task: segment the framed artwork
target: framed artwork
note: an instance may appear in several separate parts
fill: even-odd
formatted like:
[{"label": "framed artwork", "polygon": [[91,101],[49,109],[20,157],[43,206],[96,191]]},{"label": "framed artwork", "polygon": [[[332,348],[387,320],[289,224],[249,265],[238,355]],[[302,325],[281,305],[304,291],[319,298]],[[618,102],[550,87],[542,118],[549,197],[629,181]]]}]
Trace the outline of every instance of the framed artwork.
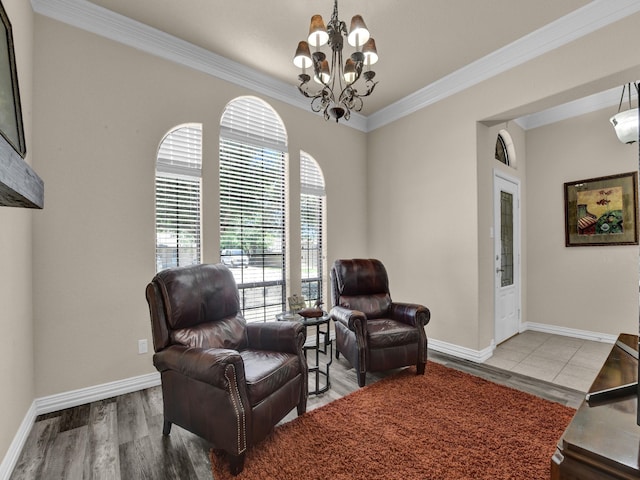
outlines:
[{"label": "framed artwork", "polygon": [[296,313],[305,308],[305,301],[304,297],[294,294],[293,296],[289,297],[288,296],[288,300],[289,308],[292,313]]},{"label": "framed artwork", "polygon": [[14,47],[11,24],[4,7],[0,1],[0,17],[1,21],[0,32],[0,133],[23,158],[26,154],[26,149],[17,74]]},{"label": "framed artwork", "polygon": [[630,172],[621,174],[564,183],[565,229],[565,243],[566,247],[575,246],[632,245],[638,245],[638,219],[637,214],[638,172]]}]

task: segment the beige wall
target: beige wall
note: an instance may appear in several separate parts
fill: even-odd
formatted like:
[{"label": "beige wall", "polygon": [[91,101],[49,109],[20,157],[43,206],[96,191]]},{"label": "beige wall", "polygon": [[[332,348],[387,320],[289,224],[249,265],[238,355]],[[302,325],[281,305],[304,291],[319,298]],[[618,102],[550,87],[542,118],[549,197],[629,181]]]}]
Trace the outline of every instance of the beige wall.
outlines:
[{"label": "beige wall", "polygon": [[[4,387],[0,402],[0,458],[4,456],[34,399],[34,365],[32,291],[32,218],[42,212],[20,208],[0,207],[0,263],[2,267],[2,275],[0,279],[0,324],[5,337],[0,353],[0,382]],[[28,152],[25,160],[31,165],[34,157],[32,146],[32,87],[33,15],[29,3],[21,0],[4,0],[3,4],[12,24],[24,125]]]},{"label": "beige wall", "polygon": [[368,157],[369,240],[371,254],[384,262],[389,274],[393,300],[421,303],[431,308],[432,320],[427,329],[428,337],[475,349],[478,331],[477,316],[478,309],[477,193],[475,121],[455,118],[460,114],[457,97],[445,100],[369,134]]},{"label": "beige wall", "polygon": [[[476,124],[497,125],[513,118],[622,84],[639,77],[638,60],[634,51],[640,37],[637,27],[640,16],[635,15],[524,64],[370,133],[367,140],[370,252],[384,260],[390,270],[393,297],[424,303],[432,309],[432,319],[426,331],[431,339],[476,351],[487,350],[493,337],[493,310],[492,305],[493,265],[487,260],[493,254],[493,247],[486,237],[492,223],[490,193],[494,162],[487,160],[480,150],[495,142],[494,130]],[[617,314],[626,315],[633,306],[637,307],[637,291],[633,296],[630,291],[622,300],[624,306],[613,305]],[[516,131],[519,141],[525,140],[525,169],[531,169],[530,138]],[[529,248],[536,232],[530,225],[523,225],[524,240]],[[523,187],[523,214],[529,218],[528,206],[531,184]],[[523,301],[530,313],[533,300],[523,291]],[[522,283],[530,290],[532,279],[525,276]],[[528,258],[522,268],[530,268],[532,258]],[[563,289],[563,284],[554,283],[554,288]]]},{"label": "beige wall", "polygon": [[617,111],[614,107],[531,130],[527,132],[528,172],[528,193],[527,201],[529,236],[527,255],[529,267],[529,287],[527,321],[572,329],[615,335],[622,332],[638,334],[638,246],[565,247],[563,201],[563,183],[633,171],[638,169],[638,144],[626,145],[619,142],[607,119]]},{"label": "beige wall", "polygon": [[[34,290],[36,361],[36,396],[44,396],[152,372],[151,354],[137,354],[137,339],[152,339],[144,289],[155,273],[154,180],[156,150],[163,136],[173,127],[186,121],[203,123],[204,162],[203,255],[206,262],[218,262],[217,155],[218,124],[224,107],[234,97],[252,92],[43,17],[36,16],[36,44],[35,127],[39,133],[35,143],[40,161],[36,166],[47,184],[47,207],[34,224],[34,258],[37,266]],[[281,115],[290,137],[291,183],[299,182],[298,152],[302,148],[314,157],[324,171],[328,199],[328,257],[366,254],[365,155],[365,134],[331,123],[285,104],[265,98]],[[299,270],[299,254],[291,269]]]}]

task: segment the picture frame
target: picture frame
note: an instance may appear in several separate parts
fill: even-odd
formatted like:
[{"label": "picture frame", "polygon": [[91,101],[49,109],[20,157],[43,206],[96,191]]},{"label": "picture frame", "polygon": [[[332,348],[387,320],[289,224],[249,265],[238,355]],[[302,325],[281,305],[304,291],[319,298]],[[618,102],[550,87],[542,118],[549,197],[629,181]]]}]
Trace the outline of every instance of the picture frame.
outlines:
[{"label": "picture frame", "polygon": [[23,159],[26,154],[26,148],[20,97],[15,55],[12,27],[4,6],[0,1],[0,48],[0,134]]},{"label": "picture frame", "polygon": [[290,312],[295,313],[296,313],[303,309],[306,305],[304,297],[295,294],[290,297],[288,297],[288,301]]},{"label": "picture frame", "polygon": [[565,247],[584,246],[638,245],[638,171],[619,174],[564,183],[565,233]]}]

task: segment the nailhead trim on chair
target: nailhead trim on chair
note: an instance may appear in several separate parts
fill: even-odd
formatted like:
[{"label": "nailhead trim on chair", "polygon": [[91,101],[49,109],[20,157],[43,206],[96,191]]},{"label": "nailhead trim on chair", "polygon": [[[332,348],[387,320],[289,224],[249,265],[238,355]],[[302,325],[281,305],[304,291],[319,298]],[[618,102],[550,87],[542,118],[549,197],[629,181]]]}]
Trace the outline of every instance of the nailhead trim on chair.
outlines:
[{"label": "nailhead trim on chair", "polygon": [[[240,394],[237,383],[235,369],[234,365],[228,365],[227,369],[225,369],[225,377],[229,383],[230,387],[230,396],[236,414],[237,422],[238,453],[243,453],[246,449],[246,425],[245,412],[241,402]],[[230,368],[233,372],[232,378],[228,377],[229,370]]]}]

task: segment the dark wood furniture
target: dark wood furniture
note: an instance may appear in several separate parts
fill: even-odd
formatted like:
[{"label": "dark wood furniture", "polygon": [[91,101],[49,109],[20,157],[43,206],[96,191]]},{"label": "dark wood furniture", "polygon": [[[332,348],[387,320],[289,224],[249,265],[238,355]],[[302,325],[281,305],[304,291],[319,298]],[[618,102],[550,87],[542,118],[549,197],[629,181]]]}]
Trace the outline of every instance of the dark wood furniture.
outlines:
[{"label": "dark wood furniture", "polygon": [[[640,427],[637,423],[637,395],[633,394],[627,396],[597,403],[592,401],[592,406],[585,400],[581,405],[560,440],[551,462],[551,480],[587,480],[636,479],[640,478]],[[610,354],[591,387],[590,392],[600,391],[636,382],[638,377],[638,361],[623,348],[614,345]],[[620,334],[618,341],[636,351],[638,350],[638,335]]]}]

